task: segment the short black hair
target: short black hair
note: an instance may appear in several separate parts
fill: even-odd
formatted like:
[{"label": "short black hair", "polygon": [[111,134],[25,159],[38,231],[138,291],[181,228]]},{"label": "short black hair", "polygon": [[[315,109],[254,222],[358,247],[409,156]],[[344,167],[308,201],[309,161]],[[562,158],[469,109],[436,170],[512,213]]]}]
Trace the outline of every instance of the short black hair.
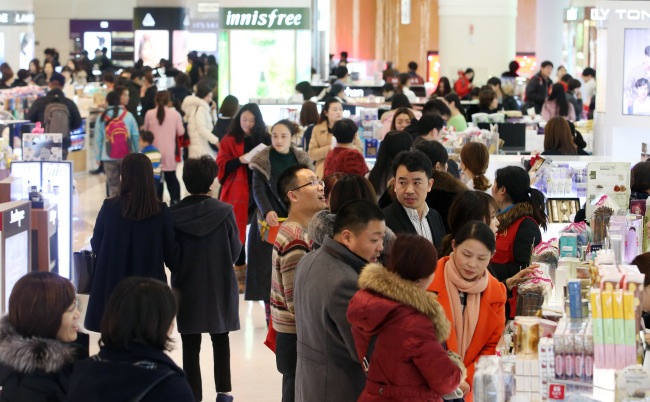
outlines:
[{"label": "short black hair", "polygon": [[395,88],[393,84],[391,83],[386,83],[385,85],[384,83],[383,90],[384,92],[393,91],[395,91]]},{"label": "short black hair", "polygon": [[208,94],[212,93],[212,89],[206,85],[204,84],[198,84],[197,87],[196,92],[196,96],[201,99],[205,98]]},{"label": "short black hair", "polygon": [[[587,76],[596,77],[596,72],[593,68],[589,67],[588,67],[583,70],[582,75],[583,77]],[[646,49],[646,54],[648,54],[649,49],[650,51],[650,47],[649,45]]]},{"label": "short black hair", "polygon": [[207,194],[217,175],[218,169],[215,161],[210,155],[204,155],[199,158],[190,158],[185,161],[183,169],[183,181],[187,189],[190,194]]},{"label": "short black hair", "polygon": [[449,104],[453,103],[457,109],[462,112],[464,110],[463,109],[460,98],[459,97],[456,93],[452,92],[444,96],[444,98]]},{"label": "short black hair", "polygon": [[502,83],[499,77],[492,77],[487,81],[487,85],[499,86],[500,89]]},{"label": "short black hair", "polygon": [[422,141],[416,145],[416,149],[422,152],[428,157],[431,162],[432,166],[435,166],[438,162],[442,165],[446,164],[448,160],[448,153],[445,147],[440,143],[436,141]]},{"label": "short black hair", "polygon": [[343,119],[334,123],[332,130],[332,134],[336,139],[337,143],[341,144],[345,144],[352,143],[356,134],[358,130],[356,123],[350,119]]},{"label": "short black hair", "polygon": [[307,165],[298,163],[287,168],[279,175],[277,182],[277,187],[276,189],[282,200],[290,210],[290,202],[287,195],[289,191],[299,186],[297,180],[298,178],[297,173],[302,170],[311,170]]},{"label": "short black hair", "polygon": [[409,69],[414,71],[417,70],[418,66],[418,64],[416,62],[412,61],[408,63],[408,67]]},{"label": "short black hair", "polygon": [[428,179],[432,178],[433,165],[427,155],[417,149],[413,151],[401,151],[395,158],[393,165],[393,178],[396,178],[397,171],[400,166],[405,166],[409,172],[425,172]]},{"label": "short black hair", "polygon": [[451,117],[451,112],[448,106],[440,99],[437,98],[432,100],[427,101],[422,110],[422,115],[431,114],[436,114],[440,116],[446,115]]},{"label": "short black hair", "polygon": [[154,140],[154,135],[151,131],[145,130],[140,133],[140,137],[142,140],[144,142],[148,144],[152,144]]},{"label": "short black hair", "polygon": [[645,78],[640,78],[635,82],[634,87],[637,88],[638,88],[642,86],[650,87],[649,81]]},{"label": "short black hair", "polygon": [[135,69],[131,74],[131,79],[132,81],[136,79],[137,78],[144,78],[145,76],[145,72],[141,69]]},{"label": "short black hair", "polygon": [[340,51],[340,56],[343,58],[347,59],[348,55],[348,52],[346,51],[342,51],[341,53]]},{"label": "short black hair", "polygon": [[417,135],[426,135],[434,129],[441,130],[444,126],[444,121],[440,115],[434,114],[424,114],[417,122]]},{"label": "short black hair", "polygon": [[377,204],[367,200],[352,200],[341,207],[338,211],[335,218],[333,232],[334,235],[340,234],[345,230],[349,230],[356,234],[366,229],[369,223],[374,220],[381,221],[385,220],[384,214]]},{"label": "short black hair", "polygon": [[541,68],[545,68],[549,66],[553,67],[553,63],[550,61],[546,60],[541,63]]},{"label": "short black hair", "polygon": [[161,350],[170,350],[171,342],[168,332],[177,313],[177,303],[171,290],[166,283],[149,277],[140,277],[132,276],[122,280],[113,291],[106,305],[101,324],[101,344],[107,347],[123,350],[129,350],[133,342]]},{"label": "short black hair", "polygon": [[340,66],[336,68],[336,77],[340,79],[345,77],[349,72],[346,66]]},{"label": "short black hair", "polygon": [[581,87],[581,82],[578,80],[574,78],[571,78],[568,82],[568,89],[569,91],[573,91],[576,89]]},{"label": "short black hair", "polygon": [[111,72],[105,71],[107,72],[102,73],[101,78],[101,80],[102,82],[115,83],[116,80],[115,75]]}]

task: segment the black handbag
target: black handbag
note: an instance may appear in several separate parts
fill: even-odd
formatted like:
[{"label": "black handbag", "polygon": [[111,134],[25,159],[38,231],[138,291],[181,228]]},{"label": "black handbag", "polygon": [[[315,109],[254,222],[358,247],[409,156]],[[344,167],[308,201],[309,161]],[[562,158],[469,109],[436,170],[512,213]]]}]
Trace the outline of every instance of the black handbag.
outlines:
[{"label": "black handbag", "polygon": [[74,268],[73,271],[73,282],[78,294],[90,294],[97,261],[97,256],[92,251],[86,250],[82,250],[78,252],[74,252],[73,257]]}]

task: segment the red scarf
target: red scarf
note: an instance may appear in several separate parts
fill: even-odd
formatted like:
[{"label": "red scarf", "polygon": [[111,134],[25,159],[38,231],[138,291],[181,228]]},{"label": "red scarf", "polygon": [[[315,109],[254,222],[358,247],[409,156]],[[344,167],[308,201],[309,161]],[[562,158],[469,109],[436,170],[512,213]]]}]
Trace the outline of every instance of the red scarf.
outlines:
[{"label": "red scarf", "polygon": [[244,154],[244,141],[237,143],[234,136],[227,134],[220,143],[220,148],[217,157],[216,162],[219,168],[218,179],[222,187],[221,191],[220,200],[232,205],[233,207],[239,232],[240,241],[245,245],[246,231],[246,227],[248,220],[249,189],[247,168],[246,165],[242,165],[224,179],[226,168],[226,163]]}]

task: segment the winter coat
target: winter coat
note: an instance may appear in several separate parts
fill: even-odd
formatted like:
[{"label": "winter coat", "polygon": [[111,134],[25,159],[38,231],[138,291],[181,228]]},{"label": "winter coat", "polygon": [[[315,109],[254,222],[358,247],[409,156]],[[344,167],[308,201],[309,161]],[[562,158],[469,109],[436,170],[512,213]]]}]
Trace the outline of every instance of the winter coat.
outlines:
[{"label": "winter coat", "polygon": [[[83,121],[77,106],[75,102],[71,99],[66,98],[62,90],[60,89],[52,89],[46,95],[35,100],[24,117],[32,122],[41,122],[44,126],[45,110],[50,103],[55,101],[63,103],[68,109],[69,113],[69,127],[71,131],[77,129],[82,126]],[[70,147],[70,133],[63,133],[63,147]]]},{"label": "winter coat", "polygon": [[175,109],[171,107],[164,107],[165,113],[162,125],[159,122],[157,116],[158,108],[153,108],[146,113],[144,120],[144,130],[151,131],[154,135],[154,140],[152,144],[161,153],[161,160],[160,169],[165,172],[176,172],[177,163],[175,153],[178,139],[176,138],[184,135],[185,131],[180,113]]},{"label": "winter coat", "polygon": [[545,100],[548,99],[549,89],[552,84],[550,79],[542,77],[540,73],[537,73],[531,78],[526,87],[525,94],[525,102],[521,109],[525,112],[531,105],[534,106],[536,114],[540,114]]},{"label": "winter coat", "polygon": [[238,257],[242,246],[232,206],[207,196],[191,195],[170,208],[176,236],[181,246],[181,258],[179,264],[173,271],[171,278],[172,287],[176,290],[179,297],[179,307],[177,316],[178,332],[182,334],[222,333],[240,330],[239,313],[239,293],[233,265]]},{"label": "winter coat", "polygon": [[[96,157],[97,161],[112,161],[117,159],[111,158],[107,152],[106,141],[106,128],[107,122],[102,117],[101,113],[97,118],[95,125],[95,133],[97,150]],[[128,131],[130,138],[129,148],[133,152],[137,152],[139,147],[139,132],[138,123],[133,115],[128,110],[124,118],[124,123]],[[125,110],[124,106],[119,105],[116,118],[123,114]],[[115,117],[112,106],[107,113],[107,117],[111,118]]]},{"label": "winter coat", "polygon": [[360,288],[349,304],[347,316],[351,324],[359,359],[366,357],[371,337],[376,337],[374,350],[370,359],[366,387],[358,401],[442,401],[442,396],[455,390],[466,377],[466,370],[457,354],[448,355],[442,344],[447,338],[451,329],[443,309],[436,299],[436,295],[420,288],[413,282],[407,280],[377,264],[369,264],[363,270],[359,279]]},{"label": "winter coat", "polygon": [[210,109],[209,104],[204,100],[193,95],[185,97],[182,103],[181,107],[185,115],[184,120],[188,123],[187,128],[187,132],[190,139],[190,143],[188,147],[188,153],[190,158],[198,158],[205,154],[209,155],[213,158],[216,158],[216,152],[207,144],[218,144],[218,138],[212,132],[216,119],[216,112]]},{"label": "winter coat", "polygon": [[[105,347],[101,347],[99,354],[77,364],[72,375],[68,396],[68,402],[105,402],[137,400],[141,402],[157,402],[161,401],[186,402],[195,402],[194,396],[182,369],[175,364],[162,350],[132,342],[127,350]],[[145,392],[147,393],[140,399],[134,399]]]},{"label": "winter coat", "polygon": [[547,121],[554,117],[560,116],[570,121],[576,121],[576,115],[574,107],[572,103],[568,103],[568,113],[565,117],[560,115],[559,107],[555,100],[546,100],[543,104],[541,113],[543,120]]},{"label": "winter coat", "polygon": [[[326,120],[313,127],[308,153],[310,157],[315,163],[315,171],[317,176],[321,179],[323,178],[325,160],[329,152],[332,148],[332,139],[333,135],[328,131],[328,124]],[[364,153],[362,144],[358,135],[356,136],[353,145],[363,155]]]},{"label": "winter coat", "polygon": [[581,118],[583,110],[583,102],[582,98],[576,98],[574,93],[568,92],[566,92],[566,96],[567,102],[569,102],[573,106],[575,114],[575,121],[577,121],[581,120]]},{"label": "winter coat", "polygon": [[2,389],[0,396],[0,401],[7,402],[50,402],[67,401],[66,396],[74,362],[82,357],[79,349],[72,344],[67,344],[54,339],[35,337],[22,337],[10,323],[7,316],[0,320],[0,385]]},{"label": "winter coat", "polygon": [[[323,210],[315,214],[310,221],[308,229],[308,233],[314,244],[313,249],[319,248],[324,242],[326,237],[334,238],[334,223],[336,215],[327,210]],[[381,258],[382,261],[387,262],[390,255],[390,251],[392,246],[392,242],[396,236],[390,228],[386,227],[383,239],[383,250]]]},{"label": "winter coat", "polygon": [[[249,231],[247,255],[248,260],[245,296],[245,300],[260,300],[270,302],[271,280],[272,269],[271,264],[273,245],[262,240],[260,233],[261,228],[258,221],[264,221],[267,213],[274,210],[279,217],[288,217],[288,210],[277,191],[277,178],[272,172],[270,157],[271,145],[254,156],[249,166],[253,173],[253,195],[257,209],[255,216],[251,221],[251,227]],[[307,153],[291,147],[291,151],[295,155],[297,162],[311,166],[311,160]]]},{"label": "winter coat", "polygon": [[[473,389],[473,378],[475,370],[475,364],[482,355],[495,355],[497,344],[505,327],[506,290],[504,285],[490,274],[489,275],[487,288],[481,295],[479,316],[476,328],[468,349],[462,363],[467,367],[467,382]],[[450,334],[447,340],[447,346],[448,350],[458,353],[458,341],[450,305],[449,294],[445,284],[445,263],[451,258],[447,256],[440,259],[435,272],[434,279],[428,290],[437,294],[437,300],[443,308],[446,316],[451,324]],[[465,397],[465,401],[471,402],[473,397],[472,391]]]},{"label": "winter coat", "polygon": [[364,177],[369,171],[363,154],[354,149],[352,149],[338,146],[328,152],[324,166],[323,178],[331,174],[339,172],[347,174],[356,174]]},{"label": "winter coat", "polygon": [[[416,230],[407,213],[397,199],[394,202],[387,207],[383,209],[386,225],[389,228],[396,234],[403,233],[408,233],[417,234]],[[426,218],[428,222],[433,239],[433,243],[437,249],[442,245],[442,240],[446,234],[441,216],[435,209],[429,208],[429,210]]]},{"label": "winter coat", "polygon": [[98,214],[90,243],[97,259],[84,325],[88,330],[99,332],[101,319],[107,302],[112,292],[121,280],[130,276],[150,277],[167,283],[167,278],[164,270],[165,264],[169,267],[178,266],[180,248],[175,238],[171,214],[166,204],[160,203],[160,212],[152,217],[139,221],[122,218],[122,202],[120,198],[110,198],[105,200]]},{"label": "winter coat", "polygon": [[448,214],[450,206],[457,195],[468,190],[467,186],[447,172],[441,172],[434,169],[432,177],[435,180],[431,191],[427,194],[426,201],[427,205],[438,212],[441,216],[446,233],[450,233],[450,230],[448,222]]},{"label": "winter coat", "polygon": [[297,402],[323,402],[327,401],[346,402],[356,401],[365,387],[365,377],[355,345],[350,325],[346,315],[349,302],[358,290],[358,275],[367,263],[344,246],[330,238],[326,238],[321,248],[302,257],[297,266],[294,281],[294,307],[297,335],[297,360],[295,397]]}]

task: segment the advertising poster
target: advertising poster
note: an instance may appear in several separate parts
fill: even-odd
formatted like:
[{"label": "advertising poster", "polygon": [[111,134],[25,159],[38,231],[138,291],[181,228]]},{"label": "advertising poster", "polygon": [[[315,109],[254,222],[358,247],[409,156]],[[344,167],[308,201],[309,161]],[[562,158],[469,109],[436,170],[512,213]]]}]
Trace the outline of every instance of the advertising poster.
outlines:
[{"label": "advertising poster", "polygon": [[625,115],[643,115],[650,116],[650,99],[649,95],[650,83],[650,29],[625,29],[624,56],[624,82],[623,109],[622,113]]},{"label": "advertising poster", "polygon": [[0,32],[0,64],[5,62],[5,36],[3,32]]},{"label": "advertising poster", "polygon": [[23,134],[23,161],[62,161],[62,134]]},{"label": "advertising poster", "polygon": [[112,43],[111,36],[111,32],[84,32],[83,41],[83,46],[85,51],[87,51],[90,57],[93,58],[97,49],[107,48],[107,56],[110,60],[111,54]]},{"label": "advertising poster", "polygon": [[626,162],[592,162],[588,164],[586,217],[591,217],[595,208],[592,203],[599,200],[603,195],[607,195],[611,199],[622,209],[628,208],[631,191],[630,187],[631,175],[631,164]]},{"label": "advertising poster", "polygon": [[134,61],[137,61],[142,58],[144,66],[156,67],[159,63],[161,58],[169,59],[169,31],[165,30],[135,30],[135,44]]},{"label": "advertising poster", "polygon": [[[29,69],[29,64],[31,60],[35,58],[35,39],[33,33],[29,33],[21,32],[19,38],[20,42],[19,65],[20,69]],[[4,42],[4,41],[0,39],[0,42]]]},{"label": "advertising poster", "polygon": [[196,51],[200,54],[203,53],[216,55],[217,49],[217,33],[211,32],[192,32],[177,30],[172,32],[172,60],[174,67],[182,71],[184,71],[188,65],[187,56],[191,51]]},{"label": "advertising poster", "polygon": [[[29,251],[29,231],[25,230],[21,232],[5,239],[5,275],[4,282],[5,306],[8,306],[9,301],[9,297],[14,286],[18,280],[29,272],[29,263],[28,259]],[[8,211],[4,213],[10,213],[13,211]]]}]

